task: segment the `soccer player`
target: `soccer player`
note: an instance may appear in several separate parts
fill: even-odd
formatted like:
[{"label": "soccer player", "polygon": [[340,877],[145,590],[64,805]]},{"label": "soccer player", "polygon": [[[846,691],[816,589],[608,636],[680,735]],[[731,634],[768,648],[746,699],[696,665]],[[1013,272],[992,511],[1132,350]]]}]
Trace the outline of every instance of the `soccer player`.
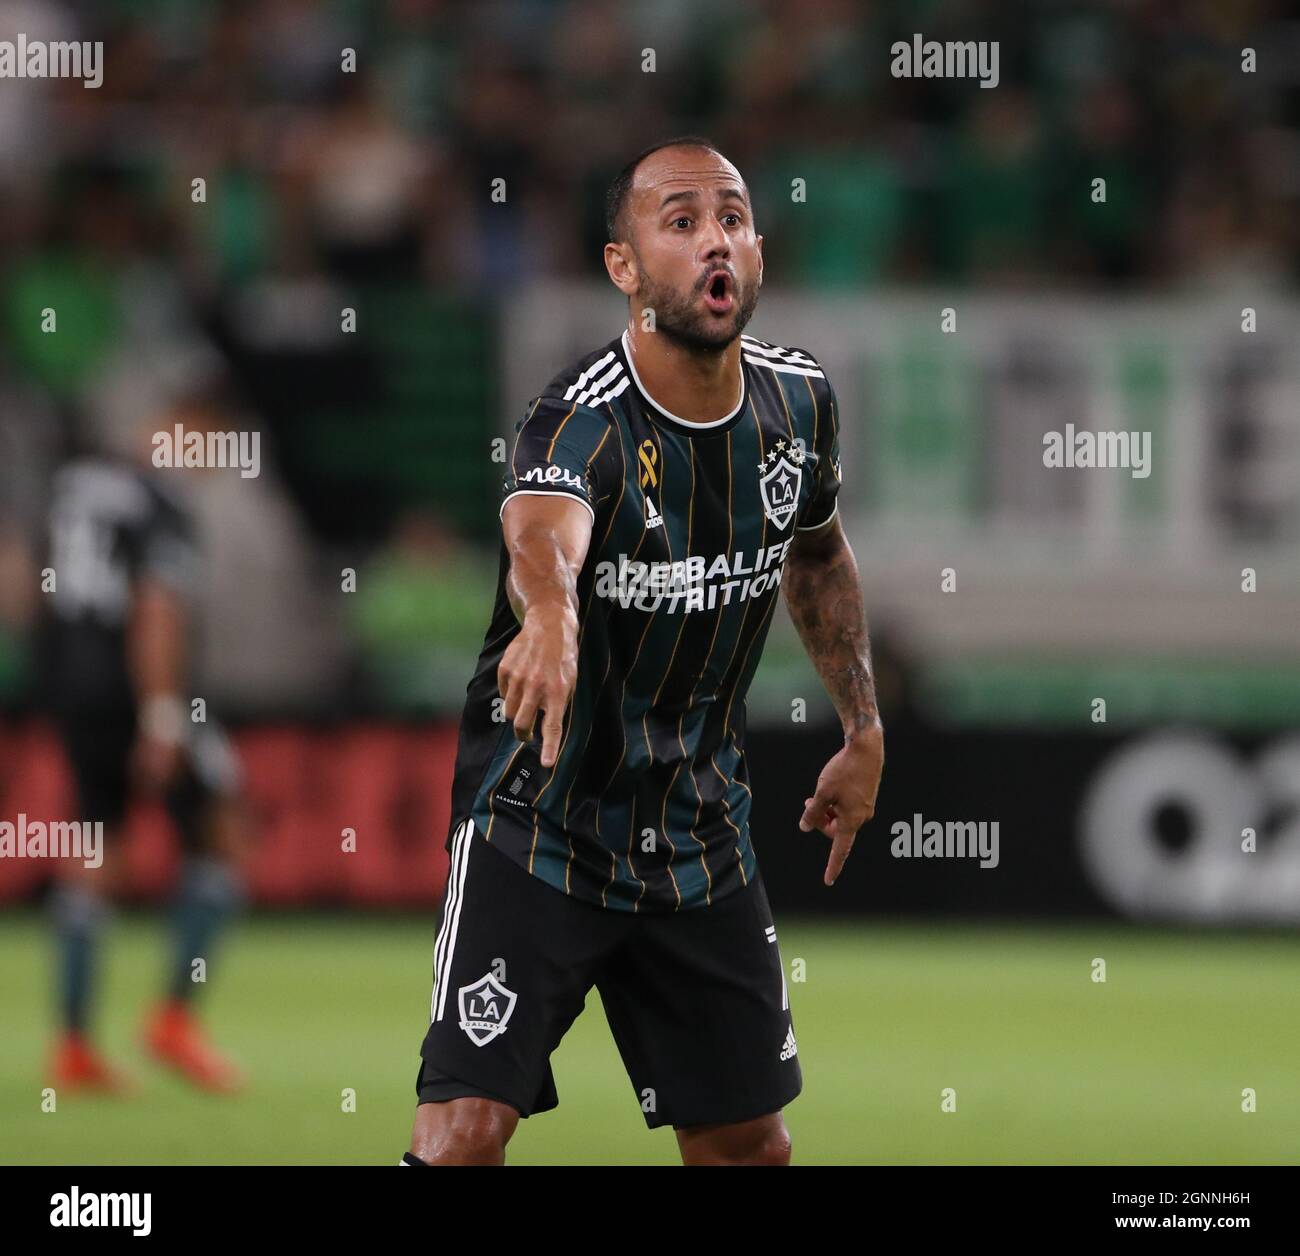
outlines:
[{"label": "soccer player", "polygon": [[674,1126],[684,1164],[788,1164],[791,1150],[781,1111],[801,1090],[801,1073],[779,946],[749,832],[753,799],[744,755],[745,697],[782,587],[794,622],[843,723],[844,745],[822,771],[798,824],[831,839],[824,883],[833,884],[874,805],[884,758],[858,571],[836,513],[840,476],[835,395],[813,355],[742,335],[757,303],[764,267],[747,188],[736,168],[704,140],[690,136],[647,149],[620,172],[608,193],[606,271],[630,304],[626,331],[554,377],[521,417],[505,480],[498,601],[464,707],[454,782],[449,883],[435,948],[431,1022],[422,1047],[413,1138],[402,1164],[499,1163],[519,1119],[558,1105],[549,1058],[595,986],[648,1126]]},{"label": "soccer player", "polygon": [[[241,1083],[240,1071],[211,1047],[193,1013],[193,960],[210,961],[216,938],[242,898],[238,868],[245,841],[238,764],[226,738],[214,722],[192,723],[187,697],[187,659],[193,623],[188,607],[201,574],[195,529],[180,500],[153,473],[116,457],[78,457],[58,472],[51,498],[49,562],[55,576],[42,640],[49,708],[75,780],[79,820],[104,824],[103,861],[98,868],[64,860],[51,902],[56,944],[60,1033],[52,1059],[55,1085],[68,1089],[129,1090],[129,1082],[94,1046],[90,1026],[92,995],[107,907],[121,876],[115,849],[132,795],[153,796],[164,801],[185,852],[174,907],[175,935],[165,994],[144,1025],[144,1044],[153,1056],[201,1089],[234,1090]],[[187,426],[200,426],[200,416],[185,412]]]}]

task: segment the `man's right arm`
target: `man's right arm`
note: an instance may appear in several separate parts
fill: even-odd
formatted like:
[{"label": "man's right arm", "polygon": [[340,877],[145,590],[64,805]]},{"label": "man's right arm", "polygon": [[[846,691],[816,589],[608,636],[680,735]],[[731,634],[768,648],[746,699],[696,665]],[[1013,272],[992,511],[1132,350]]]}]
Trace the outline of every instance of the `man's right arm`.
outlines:
[{"label": "man's right arm", "polygon": [[565,711],[576,681],[578,620],[577,580],[586,558],[592,532],[592,512],[581,500],[566,494],[516,494],[505,502],[501,516],[509,567],[505,588],[522,627],[503,655],[498,671],[498,689],[504,700],[503,714],[513,722],[517,738],[530,742],[538,710],[543,711],[541,766],[552,767],[557,759]]}]

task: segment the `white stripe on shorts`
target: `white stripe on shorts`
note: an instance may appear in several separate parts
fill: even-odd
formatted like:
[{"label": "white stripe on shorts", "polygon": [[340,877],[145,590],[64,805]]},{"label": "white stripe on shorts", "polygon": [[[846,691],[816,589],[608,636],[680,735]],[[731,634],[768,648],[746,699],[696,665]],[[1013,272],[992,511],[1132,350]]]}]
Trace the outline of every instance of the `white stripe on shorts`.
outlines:
[{"label": "white stripe on shorts", "polygon": [[451,863],[443,920],[435,945],[434,968],[434,985],[430,1014],[431,1023],[441,1018],[445,1002],[445,987],[449,978],[464,892],[464,876],[474,829],[472,820],[466,820],[456,830],[452,840]]}]

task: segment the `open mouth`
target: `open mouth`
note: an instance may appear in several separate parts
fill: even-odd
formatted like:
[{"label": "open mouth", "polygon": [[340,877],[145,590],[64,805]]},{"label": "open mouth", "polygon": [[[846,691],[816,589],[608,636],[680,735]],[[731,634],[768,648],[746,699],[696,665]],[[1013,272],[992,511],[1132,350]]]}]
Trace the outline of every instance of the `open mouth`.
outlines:
[{"label": "open mouth", "polygon": [[718,314],[728,313],[732,308],[734,300],[731,277],[726,272],[718,271],[711,275],[704,291],[704,302],[711,312]]}]

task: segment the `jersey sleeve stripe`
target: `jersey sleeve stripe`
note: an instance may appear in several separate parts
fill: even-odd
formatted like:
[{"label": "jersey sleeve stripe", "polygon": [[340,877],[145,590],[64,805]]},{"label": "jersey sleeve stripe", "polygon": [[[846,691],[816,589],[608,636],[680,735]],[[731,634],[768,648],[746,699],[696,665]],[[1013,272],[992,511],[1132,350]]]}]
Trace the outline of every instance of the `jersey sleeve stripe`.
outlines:
[{"label": "jersey sleeve stripe", "polygon": [[590,405],[603,388],[607,388],[622,372],[621,364],[615,362],[608,372],[592,384],[579,395],[578,400],[579,404]]},{"label": "jersey sleeve stripe", "polygon": [[824,527],[832,521],[836,516],[838,512],[838,499],[834,504],[831,512],[825,519],[818,523],[807,525],[796,525],[796,531],[815,531]]},{"label": "jersey sleeve stripe", "polygon": [[778,361],[757,356],[749,352],[744,352],[744,360],[752,365],[765,367],[777,372],[789,373],[818,378],[825,378],[824,371],[790,363],[784,360]]},{"label": "jersey sleeve stripe", "polygon": [[815,359],[801,350],[776,346],[749,336],[742,337],[744,351],[790,363],[814,367],[819,365]]},{"label": "jersey sleeve stripe", "polygon": [[601,405],[606,404],[616,398],[630,386],[631,380],[625,375],[618,384],[602,396],[593,400],[593,405]]},{"label": "jersey sleeve stripe", "polygon": [[535,495],[547,497],[552,497],[560,495],[567,496],[581,503],[592,517],[593,523],[595,522],[595,512],[593,507],[582,495],[563,488],[557,488],[549,490],[527,489],[517,488],[509,492],[503,499],[499,512],[499,518],[503,515],[505,504],[515,496],[526,495]]},{"label": "jersey sleeve stripe", "polygon": [[600,370],[609,364],[613,360],[615,355],[612,350],[589,367],[579,375],[578,379],[573,382],[565,392],[563,399],[567,401],[573,400],[576,395],[586,389],[589,380]]}]

